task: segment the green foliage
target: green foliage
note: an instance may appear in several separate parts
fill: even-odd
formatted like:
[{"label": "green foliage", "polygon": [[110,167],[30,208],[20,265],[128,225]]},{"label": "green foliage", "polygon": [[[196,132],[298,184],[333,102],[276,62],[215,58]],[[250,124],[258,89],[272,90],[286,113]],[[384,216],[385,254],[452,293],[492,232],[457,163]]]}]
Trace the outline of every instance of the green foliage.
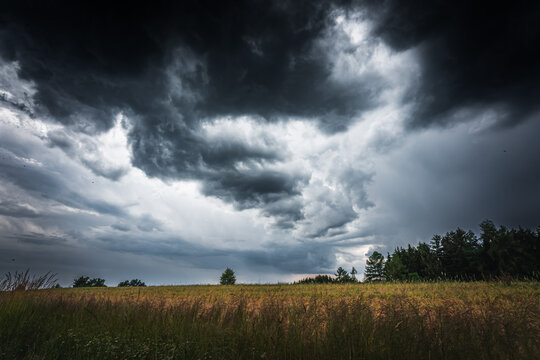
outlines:
[{"label": "green foliage", "polygon": [[316,275],[318,276],[304,278],[294,283],[297,284],[327,284],[334,283],[334,279],[331,276],[327,275]]},{"label": "green foliage", "polygon": [[[430,244],[422,243],[415,247],[410,245],[406,248],[396,248],[384,264],[384,274],[387,280],[396,281],[438,280],[445,279],[468,281],[473,280],[502,278],[507,279],[538,279],[540,275],[540,229],[532,230],[520,228],[516,229],[508,229],[504,226],[496,227],[490,220],[486,220],[480,224],[481,232],[479,238],[472,232],[458,228],[443,235],[434,235]],[[367,271],[379,271],[372,266]]]},{"label": "green foliage", "polygon": [[118,284],[118,287],[145,287],[146,285],[145,283],[138,279],[132,279],[131,281],[127,280],[123,281]]},{"label": "green foliage", "polygon": [[220,278],[220,284],[223,285],[234,285],[236,282],[236,278],[235,274],[233,270],[229,268],[226,268],[226,269],[222,274]]},{"label": "green foliage", "polygon": [[357,283],[358,281],[355,276],[357,273],[356,269],[353,267],[350,274],[345,270],[341,267],[339,267],[333,277],[328,275],[317,275],[314,277],[310,277],[304,278],[294,283],[297,284],[336,284]]},{"label": "green foliage", "polygon": [[[357,282],[356,278],[352,275],[351,275],[345,270],[341,267],[339,267],[336,272],[334,281],[341,284],[348,283],[353,283]],[[352,273],[353,271],[355,276],[356,273],[356,270],[353,266]]]},{"label": "green foliage", "polygon": [[397,252],[392,255],[388,255],[387,260],[384,266],[385,279],[391,281],[398,281],[405,280],[407,276],[407,269],[401,259],[400,254],[401,253]]},{"label": "green foliage", "polygon": [[73,286],[74,288],[81,287],[106,287],[105,282],[105,280],[101,278],[94,278],[90,279],[89,277],[82,276],[73,280]]},{"label": "green foliage", "polygon": [[385,280],[384,269],[384,257],[380,252],[374,251],[372,255],[368,259],[366,262],[365,273],[365,278],[367,282],[380,281]]}]

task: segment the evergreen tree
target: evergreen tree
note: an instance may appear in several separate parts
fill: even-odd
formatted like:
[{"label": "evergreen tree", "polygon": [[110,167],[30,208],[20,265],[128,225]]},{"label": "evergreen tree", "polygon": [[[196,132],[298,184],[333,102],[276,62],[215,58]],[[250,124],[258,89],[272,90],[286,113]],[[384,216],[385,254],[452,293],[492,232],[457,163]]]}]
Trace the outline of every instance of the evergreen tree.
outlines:
[{"label": "evergreen tree", "polygon": [[396,252],[392,255],[388,254],[387,259],[384,265],[384,271],[385,279],[391,281],[398,281],[405,280],[409,271],[405,266],[401,260],[399,253]]},{"label": "evergreen tree", "polygon": [[354,282],[355,280],[350,276],[348,272],[341,267],[339,267],[335,275],[336,277],[335,281],[338,283],[345,283]]},{"label": "evergreen tree", "polygon": [[377,281],[381,281],[385,279],[384,272],[384,257],[380,252],[374,251],[372,255],[366,261],[365,274],[366,281],[370,282]]},{"label": "evergreen tree", "polygon": [[220,278],[220,284],[223,285],[234,285],[236,281],[236,279],[235,274],[233,270],[229,268],[226,268],[226,269],[222,274]]}]

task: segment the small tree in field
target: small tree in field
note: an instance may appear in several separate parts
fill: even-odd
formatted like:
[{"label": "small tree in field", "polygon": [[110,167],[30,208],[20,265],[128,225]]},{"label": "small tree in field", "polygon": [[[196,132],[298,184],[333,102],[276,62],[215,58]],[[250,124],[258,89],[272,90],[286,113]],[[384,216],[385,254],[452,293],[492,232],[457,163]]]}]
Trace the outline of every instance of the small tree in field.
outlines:
[{"label": "small tree in field", "polygon": [[385,279],[384,272],[384,257],[380,252],[374,251],[372,255],[366,261],[365,274],[366,281],[370,282],[375,281],[381,281]]},{"label": "small tree in field", "polygon": [[220,278],[220,284],[223,285],[234,285],[236,281],[236,279],[235,274],[233,270],[229,268],[227,268],[222,274]]}]

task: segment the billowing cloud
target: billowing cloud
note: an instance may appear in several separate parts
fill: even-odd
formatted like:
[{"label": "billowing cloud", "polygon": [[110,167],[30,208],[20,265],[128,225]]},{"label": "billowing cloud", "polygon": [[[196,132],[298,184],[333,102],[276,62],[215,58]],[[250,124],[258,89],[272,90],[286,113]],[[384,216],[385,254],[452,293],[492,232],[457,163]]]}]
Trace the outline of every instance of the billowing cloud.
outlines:
[{"label": "billowing cloud", "polygon": [[175,280],[157,272],[200,269],[191,281],[210,281],[224,265],[259,273],[244,280],[292,278],[298,274],[332,271],[336,265],[361,267],[369,250],[413,243],[459,225],[473,227],[487,216],[500,223],[533,226],[538,210],[535,165],[539,153],[532,134],[537,133],[539,68],[537,51],[539,6],[518,1],[509,8],[492,4],[346,1],[298,1],[190,1],[179,3],[159,1],[142,7],[93,2],[91,7],[71,1],[11,2],[0,13],[0,250],[13,255],[0,261],[4,269],[15,259],[42,268],[48,263],[37,254],[45,253],[70,276],[98,265],[115,275],[136,263],[148,270],[155,282]]},{"label": "billowing cloud", "polygon": [[540,40],[540,30],[537,25],[540,19],[540,6],[529,1],[518,1],[508,4],[485,1],[429,2],[411,0],[399,1],[372,2],[367,8],[375,24],[374,33],[382,38],[394,49],[400,51],[413,48],[417,49],[422,70],[422,76],[417,90],[410,93],[407,100],[414,103],[415,110],[409,121],[411,127],[421,127],[436,124],[442,125],[470,121],[478,114],[491,112],[493,126],[507,126],[525,121],[532,117],[538,119],[539,106],[537,92],[540,75],[538,63],[540,52],[535,44]]}]

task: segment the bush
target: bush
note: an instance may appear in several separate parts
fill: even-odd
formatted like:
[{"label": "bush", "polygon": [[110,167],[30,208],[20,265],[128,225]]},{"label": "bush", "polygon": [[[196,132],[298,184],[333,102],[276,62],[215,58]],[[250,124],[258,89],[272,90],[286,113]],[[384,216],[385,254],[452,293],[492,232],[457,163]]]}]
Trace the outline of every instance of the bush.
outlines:
[{"label": "bush", "polygon": [[74,288],[81,287],[106,287],[105,282],[105,280],[101,278],[95,278],[91,279],[88,277],[82,276],[74,280],[73,285]]},{"label": "bush", "polygon": [[138,279],[132,279],[131,281],[127,280],[123,281],[118,284],[118,287],[145,287],[146,285],[145,283]]}]

